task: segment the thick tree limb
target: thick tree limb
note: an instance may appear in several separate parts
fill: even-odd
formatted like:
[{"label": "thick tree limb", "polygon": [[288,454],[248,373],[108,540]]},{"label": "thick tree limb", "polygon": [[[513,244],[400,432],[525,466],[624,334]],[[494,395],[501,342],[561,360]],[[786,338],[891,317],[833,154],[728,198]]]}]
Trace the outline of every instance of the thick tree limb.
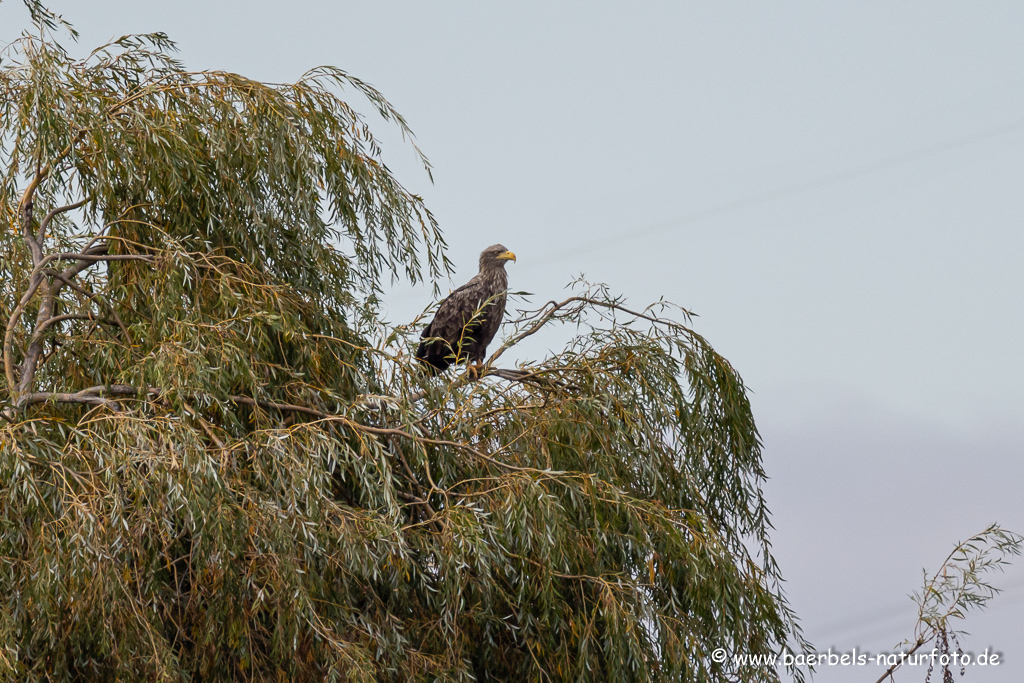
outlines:
[{"label": "thick tree limb", "polygon": [[122,396],[136,396],[140,394],[145,394],[157,397],[161,394],[160,390],[153,388],[141,390],[129,385],[114,384],[116,385],[98,385],[81,390],[76,393],[84,395],[95,395],[104,394]]},{"label": "thick tree limb", "polygon": [[49,392],[33,392],[35,393],[23,394],[16,403],[19,408],[34,404],[49,402],[96,405],[103,405],[116,412],[121,412],[121,408],[116,401],[92,394]]},{"label": "thick tree limb", "polygon": [[41,276],[30,280],[30,285],[9,317],[5,331],[3,345],[3,355],[5,376],[11,395],[17,395],[17,382],[14,376],[13,361],[13,337],[16,326],[28,303],[34,296],[42,282]]},{"label": "thick tree limb", "polygon": [[[33,333],[21,369],[20,382],[15,378],[13,362],[13,338],[16,327],[28,304],[36,294],[46,278],[46,267],[53,262],[70,260],[77,262],[60,274],[59,279],[68,285],[73,277],[93,263],[119,261],[136,261],[153,262],[153,256],[141,254],[106,254],[107,247],[91,248],[79,253],[59,253],[37,258],[41,253],[30,228],[31,214],[31,200],[23,204],[28,217],[24,227],[26,238],[32,243],[34,268],[29,277],[29,287],[10,316],[4,333],[3,352],[5,377],[12,396],[17,396],[29,390],[34,379],[36,365],[42,352],[42,336]],[[46,285],[43,292],[44,298],[35,324],[36,332],[51,318],[54,299],[62,285],[51,287]],[[121,322],[122,329],[127,335],[127,330]],[[117,320],[116,310],[112,313]],[[67,210],[71,208],[60,207]]]},{"label": "thick tree limb", "polygon": [[43,258],[41,246],[32,229],[32,225],[34,206],[34,202],[29,199],[23,202],[21,206],[20,217],[23,237],[29,245],[34,265],[37,265]]}]

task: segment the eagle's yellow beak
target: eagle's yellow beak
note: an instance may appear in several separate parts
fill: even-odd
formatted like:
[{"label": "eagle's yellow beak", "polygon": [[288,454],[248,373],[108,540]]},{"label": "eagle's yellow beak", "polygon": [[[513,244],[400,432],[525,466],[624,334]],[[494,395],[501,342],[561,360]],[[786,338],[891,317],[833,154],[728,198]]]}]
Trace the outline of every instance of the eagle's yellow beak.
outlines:
[{"label": "eagle's yellow beak", "polygon": [[496,258],[500,260],[512,260],[514,263],[516,260],[516,255],[512,252],[507,250]]}]

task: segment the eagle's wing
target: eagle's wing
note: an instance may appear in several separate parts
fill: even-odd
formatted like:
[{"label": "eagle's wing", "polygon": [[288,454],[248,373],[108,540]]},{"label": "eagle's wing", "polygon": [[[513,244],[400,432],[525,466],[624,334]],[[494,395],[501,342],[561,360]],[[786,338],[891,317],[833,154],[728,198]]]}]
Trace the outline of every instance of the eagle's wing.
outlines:
[{"label": "eagle's wing", "polygon": [[507,282],[502,268],[486,271],[481,267],[481,272],[462,286],[455,290],[440,303],[434,318],[423,332],[416,357],[438,371],[442,371],[452,364],[467,361],[471,363],[482,363],[488,345],[497,332],[504,314]]},{"label": "eagle's wing", "polygon": [[458,358],[462,356],[461,349],[466,326],[482,303],[483,293],[483,284],[479,277],[475,277],[455,290],[441,302],[433,319],[423,331],[415,357],[434,367],[438,371],[442,371]]}]

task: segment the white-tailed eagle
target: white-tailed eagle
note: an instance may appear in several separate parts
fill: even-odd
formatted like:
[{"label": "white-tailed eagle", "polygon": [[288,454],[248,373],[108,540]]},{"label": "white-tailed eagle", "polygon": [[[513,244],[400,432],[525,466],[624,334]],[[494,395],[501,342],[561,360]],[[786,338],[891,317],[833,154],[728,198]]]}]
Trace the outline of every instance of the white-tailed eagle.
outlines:
[{"label": "white-tailed eagle", "polygon": [[441,302],[433,319],[422,333],[415,357],[433,374],[441,373],[451,365],[466,362],[476,366],[483,362],[487,347],[499,329],[504,313],[508,283],[505,265],[508,260],[516,261],[515,254],[499,244],[487,248],[480,255],[478,274],[465,284],[454,291]]}]

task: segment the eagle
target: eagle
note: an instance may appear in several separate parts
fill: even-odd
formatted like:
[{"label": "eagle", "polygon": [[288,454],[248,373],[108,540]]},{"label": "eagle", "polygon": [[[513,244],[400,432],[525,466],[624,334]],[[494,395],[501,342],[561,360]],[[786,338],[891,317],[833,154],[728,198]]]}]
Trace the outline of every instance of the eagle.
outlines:
[{"label": "eagle", "polygon": [[416,356],[430,374],[438,374],[453,364],[468,362],[471,366],[482,364],[488,346],[499,328],[504,314],[508,282],[505,267],[507,260],[515,261],[517,256],[502,245],[496,244],[485,249],[479,257],[479,272],[471,280],[454,291],[441,302],[433,319],[422,332]]}]

